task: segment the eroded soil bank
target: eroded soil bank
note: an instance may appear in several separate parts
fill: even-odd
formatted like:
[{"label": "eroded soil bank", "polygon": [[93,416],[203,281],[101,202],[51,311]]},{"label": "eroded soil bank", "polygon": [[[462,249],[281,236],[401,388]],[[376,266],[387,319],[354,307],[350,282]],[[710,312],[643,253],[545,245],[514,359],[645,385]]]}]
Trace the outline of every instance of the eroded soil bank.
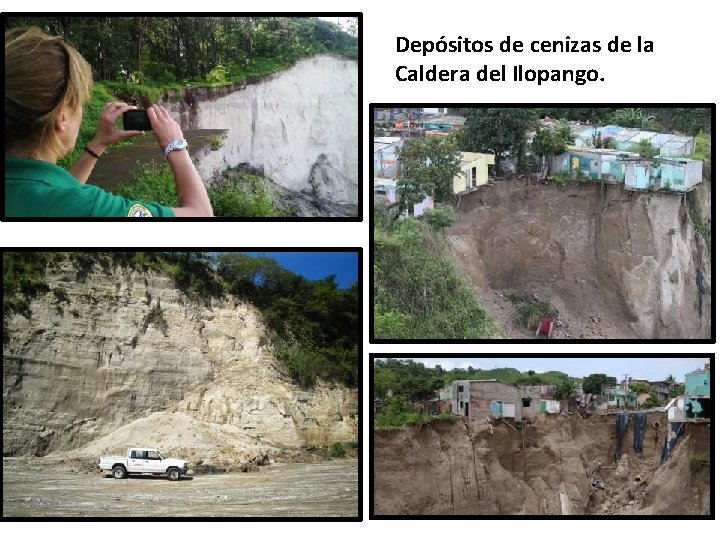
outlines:
[{"label": "eroded soil bank", "polygon": [[709,338],[711,327],[711,271],[704,241],[695,231],[684,196],[676,194],[630,192],[619,187],[584,184],[565,186],[531,183],[523,179],[511,179],[484,186],[459,200],[457,223],[447,231],[447,240],[464,273],[472,282],[483,305],[499,323],[506,338],[531,338],[535,329],[517,328],[509,293],[520,293],[553,303],[563,323],[554,334],[554,338],[676,339]]},{"label": "eroded soil bank", "polygon": [[5,458],[3,464],[3,516],[97,517],[118,516],[134,517],[143,516],[233,516],[240,517],[263,516],[351,517],[358,515],[358,473],[357,460],[339,460],[308,464],[279,464],[261,468],[259,472],[196,476],[172,483],[163,477],[134,477],[118,480],[98,472],[90,474],[74,474],[55,469],[21,466],[12,459]]},{"label": "eroded soil bank", "polygon": [[384,515],[563,515],[604,514],[708,514],[710,510],[709,471],[707,465],[692,471],[689,464],[692,455],[709,451],[710,425],[689,425],[689,435],[679,443],[667,464],[660,465],[662,448],[667,432],[666,414],[648,413],[642,456],[633,450],[633,418],[627,425],[622,442],[619,460],[615,461],[615,414],[587,417],[565,415],[541,416],[533,423],[515,429],[502,423],[492,426],[485,420],[464,419],[374,433],[374,513]]}]

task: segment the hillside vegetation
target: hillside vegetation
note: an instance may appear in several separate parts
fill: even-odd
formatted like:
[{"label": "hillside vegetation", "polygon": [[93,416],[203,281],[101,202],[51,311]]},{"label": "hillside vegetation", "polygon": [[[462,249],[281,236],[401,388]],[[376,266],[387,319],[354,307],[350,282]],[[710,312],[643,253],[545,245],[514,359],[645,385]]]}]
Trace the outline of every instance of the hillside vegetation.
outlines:
[{"label": "hillside vegetation", "polygon": [[441,339],[466,338],[500,338],[498,328],[476,299],[470,286],[461,275],[445,248],[441,230],[433,227],[434,214],[427,212],[423,220],[409,219],[394,219],[380,209],[376,211],[374,235],[374,316],[374,334],[376,338]]},{"label": "hillside vegetation", "polygon": [[422,363],[407,359],[399,359],[390,358],[374,360],[374,396],[382,398],[390,392],[395,396],[401,396],[410,401],[414,401],[436,397],[438,389],[447,385],[456,380],[472,380],[495,379],[512,385],[556,385],[567,384],[568,380],[574,384],[578,384],[583,380],[570,377],[565,373],[558,371],[551,371],[540,373],[532,371],[522,372],[514,368],[495,368],[486,370],[472,367],[446,370],[439,364],[431,368],[427,367]]},{"label": "hillside vegetation", "polygon": [[438,396],[438,391],[456,380],[472,380],[495,379],[512,385],[555,385],[554,395],[556,399],[566,399],[574,394],[575,388],[582,380],[570,377],[561,371],[551,371],[540,373],[532,371],[522,372],[514,368],[496,368],[485,370],[471,367],[446,370],[439,364],[431,368],[427,367],[422,363],[409,359],[399,359],[389,358],[375,360],[373,368],[374,397],[381,400],[382,405],[374,416],[374,428],[382,430],[391,430],[407,425],[428,424],[436,422],[451,421],[458,418],[445,413],[429,416],[418,403]]},{"label": "hillside vegetation", "polygon": [[253,304],[260,309],[273,337],[276,354],[286,363],[293,378],[302,386],[311,386],[317,378],[341,382],[354,388],[358,383],[358,282],[342,290],[332,276],[316,281],[309,280],[282,267],[269,256],[254,257],[241,253],[214,254],[195,252],[85,252],[19,253],[3,253],[3,341],[8,343],[7,319],[14,314],[32,318],[31,301],[44,294],[52,294],[62,302],[63,290],[50,290],[45,279],[46,271],[69,263],[73,265],[79,279],[91,272],[103,272],[110,275],[115,267],[131,268],[141,272],[160,272],[170,276],[178,287],[194,302],[209,304],[212,299],[228,295]]}]

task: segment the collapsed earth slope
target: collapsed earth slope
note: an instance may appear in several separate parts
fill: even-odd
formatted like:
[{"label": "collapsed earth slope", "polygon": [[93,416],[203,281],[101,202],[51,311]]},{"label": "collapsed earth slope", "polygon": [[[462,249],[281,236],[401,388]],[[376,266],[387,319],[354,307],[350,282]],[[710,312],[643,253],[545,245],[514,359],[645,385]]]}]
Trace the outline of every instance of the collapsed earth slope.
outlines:
[{"label": "collapsed earth slope", "polygon": [[460,515],[467,514],[490,515],[657,514],[708,514],[710,507],[709,477],[707,468],[693,474],[688,464],[689,453],[709,451],[709,425],[692,425],[689,436],[679,444],[668,464],[660,465],[661,452],[667,431],[666,414],[648,413],[643,442],[644,457],[633,451],[633,419],[627,425],[620,448],[620,459],[616,461],[615,415],[592,416],[586,419],[566,415],[540,416],[534,423],[515,428],[502,423],[492,426],[487,421],[461,419],[374,433],[374,513],[384,515]]},{"label": "collapsed earth slope", "polygon": [[539,184],[515,179],[484,186],[459,200],[457,223],[447,231],[447,240],[464,273],[474,284],[483,304],[503,327],[505,337],[528,338],[534,332],[514,326],[512,305],[504,293],[511,291],[551,301],[565,325],[553,335],[559,338],[597,338],[698,339],[710,337],[712,304],[710,263],[703,238],[695,232],[684,197],[677,194],[629,192],[620,187],[578,184],[563,187]]}]

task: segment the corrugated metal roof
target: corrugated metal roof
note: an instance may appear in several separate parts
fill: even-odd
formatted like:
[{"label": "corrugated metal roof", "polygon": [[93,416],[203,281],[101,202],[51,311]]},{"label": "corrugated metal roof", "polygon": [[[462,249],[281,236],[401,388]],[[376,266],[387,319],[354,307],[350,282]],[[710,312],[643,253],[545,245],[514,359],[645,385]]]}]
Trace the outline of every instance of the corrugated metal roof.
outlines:
[{"label": "corrugated metal roof", "polygon": [[475,152],[461,152],[461,162],[464,164],[470,163],[479,159],[484,155],[492,156],[492,154],[486,154]]},{"label": "corrugated metal roof", "polygon": [[635,128],[625,128],[621,126],[612,125],[602,126],[596,126],[588,124],[571,123],[570,127],[576,139],[576,143],[581,143],[593,136],[595,132],[599,131],[603,137],[612,137],[619,143],[637,143],[645,139],[650,140],[653,144],[661,149],[661,154],[663,149],[681,149],[688,144],[692,144],[694,137],[690,136],[673,134]]},{"label": "corrugated metal roof", "polygon": [[420,116],[419,122],[424,123],[436,123],[440,124],[463,125],[466,121],[465,117],[457,115],[453,115],[434,113],[427,113]]}]

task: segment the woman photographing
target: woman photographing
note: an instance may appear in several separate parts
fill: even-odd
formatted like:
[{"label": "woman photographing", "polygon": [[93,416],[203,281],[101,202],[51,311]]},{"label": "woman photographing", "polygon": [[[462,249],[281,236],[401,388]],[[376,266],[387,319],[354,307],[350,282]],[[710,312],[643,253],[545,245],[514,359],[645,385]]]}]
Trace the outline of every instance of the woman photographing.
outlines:
[{"label": "woman photographing", "polygon": [[107,148],[126,138],[142,135],[142,131],[120,130],[115,123],[123,113],[136,107],[119,102],[107,104],[99,117],[96,135],[73,166],[66,170],[57,165],[57,161],[73,151],[80,128],[84,104],[89,100],[92,84],[91,67],[75,49],[60,38],[48,36],[37,28],[17,28],[5,33],[5,217],[185,217],[212,216],[213,212],[205,187],[191,159],[180,127],[163,107],[154,105],[147,112],[157,142],[167,159],[176,183],[179,207],[173,209],[151,202],[129,200],[86,183],[95,165]]}]

